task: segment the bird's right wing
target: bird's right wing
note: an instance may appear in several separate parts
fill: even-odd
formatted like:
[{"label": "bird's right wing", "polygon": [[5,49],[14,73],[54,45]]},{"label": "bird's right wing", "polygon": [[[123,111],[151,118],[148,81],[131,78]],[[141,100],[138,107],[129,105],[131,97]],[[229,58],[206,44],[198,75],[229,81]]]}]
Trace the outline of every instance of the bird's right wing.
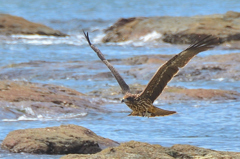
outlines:
[{"label": "bird's right wing", "polygon": [[194,56],[203,51],[205,51],[211,48],[212,48],[219,43],[219,39],[215,37],[211,36],[206,36],[206,37],[198,41],[180,53],[176,55],[160,67],[154,75],[146,87],[140,95],[141,96],[145,98],[149,98],[152,102],[159,96],[169,81],[176,75],[180,68],[184,67]]},{"label": "bird's right wing", "polygon": [[88,34],[89,33],[86,33],[83,31],[84,34],[86,39],[87,40],[90,47],[95,51],[98,56],[106,66],[110,69],[111,73],[112,73],[119,84],[121,88],[123,93],[125,94],[125,93],[130,91],[130,88],[129,87],[123,79],[121,75],[119,73],[113,66],[112,64],[107,61],[109,60],[106,60],[104,56],[98,48],[93,45],[90,41]]}]

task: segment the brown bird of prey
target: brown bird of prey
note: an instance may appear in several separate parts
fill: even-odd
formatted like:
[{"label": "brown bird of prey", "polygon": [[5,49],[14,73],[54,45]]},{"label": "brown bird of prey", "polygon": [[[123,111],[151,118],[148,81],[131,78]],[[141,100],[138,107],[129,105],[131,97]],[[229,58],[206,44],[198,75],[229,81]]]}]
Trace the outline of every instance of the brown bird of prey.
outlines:
[{"label": "brown bird of prey", "polygon": [[113,66],[113,65],[106,60],[104,56],[98,48],[93,45],[90,41],[88,34],[83,31],[85,37],[88,42],[89,46],[95,51],[98,56],[102,61],[110,70],[116,79],[119,84],[121,88],[123,93],[125,94],[122,100],[133,112],[128,116],[140,116],[147,117],[164,116],[174,114],[177,112],[175,111],[170,111],[158,108],[153,105],[153,103],[158,96],[160,95],[167,84],[178,72],[180,68],[184,67],[194,56],[203,51],[205,51],[213,47],[218,43],[218,39],[211,36],[206,36],[175,56],[161,66],[153,76],[150,81],[142,92],[138,94],[131,94],[130,89],[119,73]]}]

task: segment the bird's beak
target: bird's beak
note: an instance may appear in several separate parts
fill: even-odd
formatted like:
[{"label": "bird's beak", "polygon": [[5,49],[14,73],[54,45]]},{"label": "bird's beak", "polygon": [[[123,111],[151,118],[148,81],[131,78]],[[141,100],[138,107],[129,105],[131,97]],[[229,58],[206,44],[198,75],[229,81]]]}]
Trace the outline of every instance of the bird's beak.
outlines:
[{"label": "bird's beak", "polygon": [[123,98],[121,101],[121,103],[125,102]]}]

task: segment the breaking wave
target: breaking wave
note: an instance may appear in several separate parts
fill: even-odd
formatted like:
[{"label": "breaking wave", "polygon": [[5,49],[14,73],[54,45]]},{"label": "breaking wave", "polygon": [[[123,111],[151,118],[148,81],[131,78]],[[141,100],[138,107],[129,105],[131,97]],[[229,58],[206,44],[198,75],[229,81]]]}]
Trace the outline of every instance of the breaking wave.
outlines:
[{"label": "breaking wave", "polygon": [[[19,44],[42,45],[56,45],[63,44],[80,46],[81,45],[86,45],[87,43],[84,36],[82,32],[78,32],[80,33],[72,33],[68,36],[64,37],[49,36],[41,35],[14,35],[3,37],[5,36],[1,36],[0,39],[3,39],[5,44]],[[130,40],[122,42],[112,43],[107,43],[107,45],[121,45],[119,46],[126,45],[130,45],[138,47],[138,46],[155,45],[161,43],[162,43],[160,39],[163,35],[155,31],[152,32],[135,40]],[[97,33],[93,32],[90,32],[90,39],[91,37],[93,43],[96,44],[100,44],[105,35],[102,31],[98,31]]]}]

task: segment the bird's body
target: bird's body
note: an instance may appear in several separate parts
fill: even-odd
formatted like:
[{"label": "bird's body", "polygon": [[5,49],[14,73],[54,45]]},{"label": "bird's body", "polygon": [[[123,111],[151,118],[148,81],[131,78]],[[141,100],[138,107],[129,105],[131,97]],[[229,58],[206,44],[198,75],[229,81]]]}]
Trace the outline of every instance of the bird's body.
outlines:
[{"label": "bird's body", "polygon": [[175,111],[170,111],[158,108],[154,106],[152,101],[148,98],[144,98],[139,95],[141,94],[132,94],[128,92],[127,92],[122,99],[122,102],[126,102],[125,103],[129,108],[133,110],[133,112],[128,116],[147,116],[151,117],[158,116],[163,116],[173,114],[177,112]]},{"label": "bird's body", "polygon": [[115,68],[107,61],[101,51],[92,44],[91,43],[88,34],[84,33],[85,37],[87,40],[91,48],[96,52],[98,56],[103,62],[111,71],[114,76],[122,89],[123,93],[125,94],[122,100],[133,112],[128,116],[148,116],[146,117],[164,116],[174,114],[177,112],[175,111],[170,111],[158,108],[153,105],[153,103],[156,99],[162,92],[165,87],[170,80],[176,75],[180,68],[184,67],[192,58],[200,52],[207,50],[215,45],[219,42],[218,39],[211,36],[207,36],[189,47],[180,53],[176,55],[160,67],[149,82],[145,89],[139,94],[131,94],[129,87]]}]

